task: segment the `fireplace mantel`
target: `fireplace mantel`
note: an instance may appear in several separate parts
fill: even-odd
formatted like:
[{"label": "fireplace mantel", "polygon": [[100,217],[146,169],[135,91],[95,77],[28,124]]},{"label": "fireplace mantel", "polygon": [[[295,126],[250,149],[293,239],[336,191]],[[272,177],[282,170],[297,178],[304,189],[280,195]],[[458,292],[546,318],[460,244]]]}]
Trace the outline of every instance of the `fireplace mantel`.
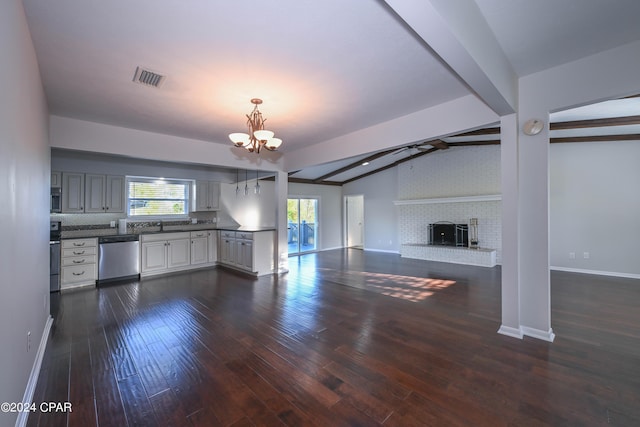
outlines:
[{"label": "fireplace mantel", "polygon": [[392,202],[397,206],[406,205],[420,205],[427,204],[450,203],[478,202],[501,201],[501,194],[495,194],[493,195],[484,195],[462,196],[455,197],[435,198],[416,199],[398,200]]}]

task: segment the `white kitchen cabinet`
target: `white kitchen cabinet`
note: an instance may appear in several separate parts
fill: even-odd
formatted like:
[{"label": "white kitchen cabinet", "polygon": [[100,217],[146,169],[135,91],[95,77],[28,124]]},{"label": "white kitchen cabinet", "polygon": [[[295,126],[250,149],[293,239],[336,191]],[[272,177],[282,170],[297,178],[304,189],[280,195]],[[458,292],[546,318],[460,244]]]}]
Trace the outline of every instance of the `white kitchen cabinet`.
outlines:
[{"label": "white kitchen cabinet", "polygon": [[238,267],[248,271],[253,271],[253,258],[254,254],[253,249],[253,233],[241,232],[235,232],[235,258],[234,263]]},{"label": "white kitchen cabinet", "polygon": [[[210,245],[216,242],[215,236],[217,232],[208,230],[197,231],[168,233],[146,234],[141,236],[141,277],[216,265],[216,259],[211,258],[209,249]],[[213,250],[214,258],[217,251]],[[211,241],[211,234],[215,235]]]},{"label": "white kitchen cabinet", "polygon": [[84,200],[85,196],[84,185],[84,174],[78,173],[69,173],[63,172],[62,175],[62,213],[80,213],[84,212]]},{"label": "white kitchen cabinet", "polygon": [[85,239],[66,239],[61,241],[61,289],[66,289],[81,286],[95,285],[97,278],[97,238],[87,238]]},{"label": "white kitchen cabinet", "polygon": [[208,250],[209,246],[208,238],[209,236],[209,232],[205,230],[201,231],[197,231],[191,232],[191,265],[195,265],[204,264],[209,262]]},{"label": "white kitchen cabinet", "polygon": [[141,247],[141,274],[152,272],[165,271],[167,270],[167,241],[157,241],[145,242],[143,237]]},{"label": "white kitchen cabinet", "polygon": [[167,263],[168,269],[175,269],[179,267],[190,266],[190,237],[186,238],[168,240]]},{"label": "white kitchen cabinet", "polygon": [[218,234],[217,230],[207,230],[208,238],[208,263],[216,263],[218,260],[217,248]]},{"label": "white kitchen cabinet", "polygon": [[236,256],[236,245],[235,232],[229,231],[220,231],[219,248],[219,262],[220,262],[226,265],[231,265],[235,264]]},{"label": "white kitchen cabinet", "polygon": [[218,262],[222,265],[230,267],[256,275],[262,275],[274,273],[274,232],[270,230],[264,231],[246,232],[222,230],[220,233],[219,248],[219,257]]},{"label": "white kitchen cabinet", "polygon": [[120,213],[124,212],[125,198],[125,177],[121,176],[85,174],[85,213]]},{"label": "white kitchen cabinet", "polygon": [[196,181],[196,187],[195,194],[196,202],[194,211],[214,211],[219,210],[220,184],[221,183],[209,181]]},{"label": "white kitchen cabinet", "polygon": [[125,177],[108,175],[92,174],[68,173],[62,172],[62,213],[104,213],[108,212],[121,213],[125,211]]},{"label": "white kitchen cabinet", "polygon": [[51,174],[51,182],[50,184],[51,188],[61,188],[62,186],[62,172],[52,171]]}]

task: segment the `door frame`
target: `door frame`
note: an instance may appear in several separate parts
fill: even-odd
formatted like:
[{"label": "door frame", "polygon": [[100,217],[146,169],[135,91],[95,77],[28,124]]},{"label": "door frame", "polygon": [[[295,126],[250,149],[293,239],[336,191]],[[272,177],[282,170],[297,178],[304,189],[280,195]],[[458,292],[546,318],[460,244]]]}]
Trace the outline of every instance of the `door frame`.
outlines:
[{"label": "door frame", "polygon": [[[315,225],[314,230],[315,244],[315,248],[311,250],[303,251],[300,250],[300,242],[298,242],[298,252],[287,253],[291,256],[297,256],[299,255],[317,252],[319,251],[321,237],[319,232],[320,220],[320,210],[321,198],[320,196],[306,195],[295,195],[289,194],[287,196],[287,200],[295,199],[298,200],[298,211],[299,209],[301,199],[308,199],[316,201],[315,214]],[[288,226],[288,220],[287,222],[287,228]]]},{"label": "door frame", "polygon": [[344,239],[343,244],[345,248],[352,247],[360,247],[359,245],[349,246],[349,218],[348,203],[349,199],[357,199],[361,200],[362,209],[361,210],[361,215],[359,219],[361,223],[361,248],[364,249],[365,245],[365,228],[364,215],[365,217],[364,208],[364,194],[353,194],[343,196],[343,227]]}]

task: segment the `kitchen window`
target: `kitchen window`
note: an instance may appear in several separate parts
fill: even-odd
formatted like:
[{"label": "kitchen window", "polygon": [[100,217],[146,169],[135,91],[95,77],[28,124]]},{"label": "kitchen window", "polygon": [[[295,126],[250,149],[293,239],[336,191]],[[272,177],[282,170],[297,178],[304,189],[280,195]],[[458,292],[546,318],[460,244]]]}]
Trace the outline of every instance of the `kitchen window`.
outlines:
[{"label": "kitchen window", "polygon": [[194,181],[188,180],[167,179],[161,178],[127,177],[127,213],[130,218],[167,218],[188,217],[190,202],[189,198],[191,186]]}]

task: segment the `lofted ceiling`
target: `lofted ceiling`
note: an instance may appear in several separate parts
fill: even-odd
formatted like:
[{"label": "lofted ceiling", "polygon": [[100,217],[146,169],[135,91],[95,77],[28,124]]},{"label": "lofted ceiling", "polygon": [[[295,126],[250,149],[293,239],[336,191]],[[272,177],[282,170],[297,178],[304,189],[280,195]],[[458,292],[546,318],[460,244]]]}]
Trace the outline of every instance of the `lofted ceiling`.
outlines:
[{"label": "lofted ceiling", "polygon": [[[23,0],[51,114],[194,139],[230,146],[227,134],[244,130],[245,116],[251,109],[250,98],[263,98],[261,109],[269,126],[284,141],[281,151],[285,154],[476,92],[386,4],[380,0],[324,0],[235,1],[197,0],[183,1],[163,0]],[[640,3],[636,0],[460,0],[460,12],[471,12],[475,22],[487,27],[518,77],[640,39],[640,27],[635,20],[640,14]],[[389,141],[389,150],[383,157],[374,152],[290,173],[293,179],[340,183],[436,148],[426,144],[398,151],[397,141]],[[132,82],[134,74],[138,66],[166,76],[158,89]],[[452,144],[469,143],[487,136],[441,139]],[[429,0],[436,5],[452,6],[444,0]],[[590,117],[585,110],[570,120]],[[371,157],[368,166],[353,167]],[[626,111],[615,115],[634,115]]]}]

